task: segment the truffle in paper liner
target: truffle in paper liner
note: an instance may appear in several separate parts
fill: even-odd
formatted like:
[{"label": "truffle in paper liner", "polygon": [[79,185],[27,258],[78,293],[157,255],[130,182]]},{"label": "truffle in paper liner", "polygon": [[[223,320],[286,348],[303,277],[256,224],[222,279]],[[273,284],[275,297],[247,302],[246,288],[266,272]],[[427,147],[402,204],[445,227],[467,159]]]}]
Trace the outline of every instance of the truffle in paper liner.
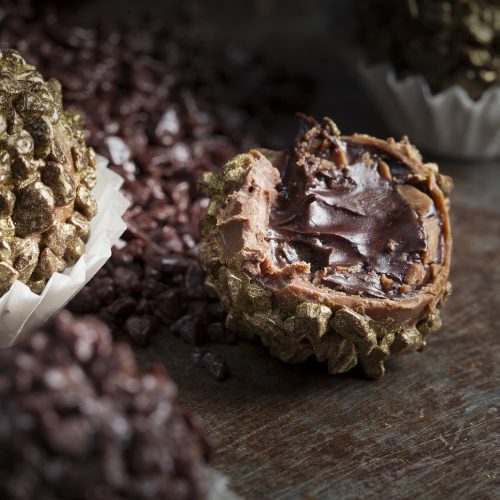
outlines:
[{"label": "truffle in paper liner", "polygon": [[119,192],[123,179],[107,167],[107,160],[98,156],[96,170],[97,182],[92,192],[97,201],[98,213],[90,222],[90,237],[86,244],[84,253],[73,267],[68,268],[62,273],[55,273],[50,279],[40,295],[33,293],[27,285],[17,280],[0,299],[0,349],[11,346],[26,336],[30,331],[44,322],[55,312],[63,307],[96,273],[111,255],[111,249],[126,229],[126,224],[121,218],[128,206],[128,200]]},{"label": "truffle in paper liner", "polygon": [[394,134],[409,136],[415,144],[425,152],[449,158],[469,160],[488,160],[500,157],[500,87],[496,86],[486,90],[479,100],[474,101],[463,88],[455,85],[434,95],[423,76],[409,76],[399,79],[390,64],[369,65],[360,61],[357,65],[357,71],[363,83],[373,98]]},{"label": "truffle in paper liner", "polygon": [[97,209],[96,202],[90,191],[96,184],[96,159],[94,151],[86,145],[82,119],[78,114],[64,109],[61,84],[55,80],[47,80],[15,50],[1,48],[0,53],[0,298],[17,280],[27,284],[33,292],[40,293],[52,275],[74,265],[83,253],[89,230],[89,221],[95,216]]}]

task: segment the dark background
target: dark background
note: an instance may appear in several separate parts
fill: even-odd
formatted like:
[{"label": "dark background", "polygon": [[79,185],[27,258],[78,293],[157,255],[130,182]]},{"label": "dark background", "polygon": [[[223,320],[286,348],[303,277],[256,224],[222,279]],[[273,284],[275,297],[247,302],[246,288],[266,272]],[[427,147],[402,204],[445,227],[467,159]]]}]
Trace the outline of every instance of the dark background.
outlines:
[{"label": "dark background", "polygon": [[[390,132],[355,76],[353,53],[356,43],[356,31],[352,0],[238,0],[208,0],[201,2],[185,2],[177,0],[153,0],[131,1],[115,0],[91,1],[84,2],[60,2],[70,16],[90,25],[97,20],[119,17],[129,19],[139,16],[172,16],[180,7],[200,12],[206,23],[206,31],[210,36],[226,42],[228,47],[241,46],[258,52],[264,57],[285,69],[299,72],[310,77],[315,84],[311,89],[311,99],[307,108],[296,110],[313,114],[317,118],[327,115],[333,118],[344,133],[363,132],[386,137]],[[281,124],[291,134],[297,124],[291,116],[289,121]]]}]

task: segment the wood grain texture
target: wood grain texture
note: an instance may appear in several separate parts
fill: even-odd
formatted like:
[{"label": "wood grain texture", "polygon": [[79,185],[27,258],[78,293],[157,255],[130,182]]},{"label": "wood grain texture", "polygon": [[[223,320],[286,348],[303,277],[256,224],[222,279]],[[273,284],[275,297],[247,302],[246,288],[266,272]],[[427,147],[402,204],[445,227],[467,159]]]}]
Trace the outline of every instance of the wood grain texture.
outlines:
[{"label": "wood grain texture", "polygon": [[271,498],[275,499],[435,498],[500,499],[500,165],[461,166],[448,167],[445,172],[453,174],[456,185],[453,202],[454,256],[452,270],[453,294],[444,309],[444,328],[431,338],[427,351],[389,360],[386,375],[381,381],[368,381],[358,372],[340,376],[328,376],[324,367],[313,362],[300,366],[289,366],[270,357],[265,349],[257,344],[245,343],[216,349],[226,354],[233,372],[232,378],[222,383],[215,382],[199,369],[186,365],[191,348],[175,338],[157,335],[149,349],[136,352],[144,365],[157,360],[165,365],[179,385],[181,399],[192,410],[200,415],[218,445],[214,460],[214,467],[228,475],[236,492],[249,499]]}]

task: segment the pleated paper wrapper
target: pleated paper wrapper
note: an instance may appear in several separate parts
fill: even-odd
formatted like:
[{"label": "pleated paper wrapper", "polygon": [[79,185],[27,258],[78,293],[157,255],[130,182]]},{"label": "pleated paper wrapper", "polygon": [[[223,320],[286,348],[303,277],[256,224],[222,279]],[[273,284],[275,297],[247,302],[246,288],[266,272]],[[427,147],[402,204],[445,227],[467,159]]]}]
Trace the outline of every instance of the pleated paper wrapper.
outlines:
[{"label": "pleated paper wrapper", "polygon": [[53,314],[65,306],[97,272],[110,257],[112,248],[126,229],[126,225],[122,217],[128,206],[128,201],[120,192],[123,179],[107,167],[107,161],[98,155],[96,170],[97,183],[92,192],[97,200],[98,212],[90,223],[90,235],[83,254],[75,265],[61,273],[55,273],[50,279],[40,295],[33,293],[28,286],[19,281],[15,282],[9,291],[0,298],[0,348],[7,348],[24,339],[29,333],[42,324]]},{"label": "pleated paper wrapper", "polygon": [[208,472],[208,500],[243,500],[240,496],[235,493],[231,488],[229,478],[223,474],[213,469],[209,468],[207,472]]},{"label": "pleated paper wrapper", "polygon": [[429,85],[422,76],[410,76],[400,79],[396,76],[394,69],[388,64],[371,65],[359,60],[356,66],[357,73],[397,137],[405,135],[424,152],[445,158],[463,160],[479,160],[484,161],[500,158],[500,87],[496,86],[487,90],[478,101],[473,101],[464,89],[456,85],[436,94],[432,94]]}]

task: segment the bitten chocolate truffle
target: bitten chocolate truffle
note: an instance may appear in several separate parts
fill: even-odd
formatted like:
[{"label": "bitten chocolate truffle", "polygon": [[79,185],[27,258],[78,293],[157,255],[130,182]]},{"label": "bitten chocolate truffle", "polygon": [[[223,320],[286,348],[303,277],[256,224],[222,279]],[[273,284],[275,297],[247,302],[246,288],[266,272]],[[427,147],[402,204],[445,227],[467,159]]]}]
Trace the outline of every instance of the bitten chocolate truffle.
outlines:
[{"label": "bitten chocolate truffle", "polygon": [[45,80],[33,66],[28,64],[17,51],[2,49],[0,53],[0,295],[4,294],[17,279],[24,282],[36,293],[40,293],[51,276],[74,264],[82,254],[89,232],[89,223],[97,211],[96,203],[90,191],[96,183],[96,159],[93,150],[85,146],[85,139],[80,115],[63,110],[61,86],[57,80]]},{"label": "bitten chocolate truffle", "polygon": [[230,328],[259,335],[274,355],[288,362],[301,362],[313,355],[320,361],[327,361],[330,373],[345,372],[359,363],[369,377],[378,378],[384,374],[384,361],[387,356],[423,349],[427,334],[440,326],[439,309],[450,288],[448,281],[451,251],[451,237],[448,207],[451,180],[440,173],[436,164],[423,163],[420,154],[405,138],[399,142],[389,139],[385,141],[365,135],[342,136],[332,120],[326,119],[320,124],[308,118],[301,133],[289,151],[254,150],[234,158],[218,174],[207,173],[202,184],[211,201],[202,228],[201,261],[208,275],[207,284],[214,289],[229,312],[227,321]]},{"label": "bitten chocolate truffle", "polygon": [[3,500],[96,499],[164,499],[173,500],[206,498],[209,479],[206,458],[209,449],[205,435],[196,419],[185,412],[177,402],[175,385],[159,367],[142,374],[138,373],[131,349],[127,344],[114,344],[104,324],[91,316],[76,320],[64,311],[42,330],[34,333],[26,343],[0,352],[0,496]]}]

